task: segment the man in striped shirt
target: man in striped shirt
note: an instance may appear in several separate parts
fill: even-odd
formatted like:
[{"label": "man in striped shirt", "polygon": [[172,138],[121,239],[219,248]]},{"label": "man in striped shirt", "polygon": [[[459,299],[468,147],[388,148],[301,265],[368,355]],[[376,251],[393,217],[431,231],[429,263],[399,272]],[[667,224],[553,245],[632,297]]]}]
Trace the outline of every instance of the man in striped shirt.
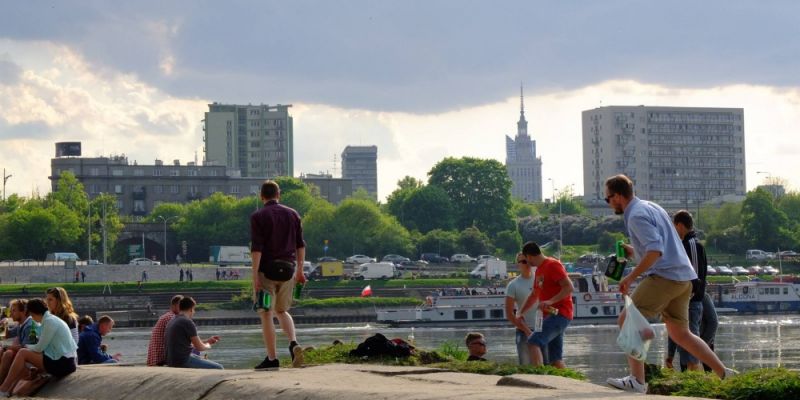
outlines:
[{"label": "man in striped shirt", "polygon": [[166,358],[166,328],[169,322],[176,317],[179,312],[179,304],[184,296],[180,295],[176,295],[171,300],[170,310],[161,316],[158,320],[151,333],[151,338],[148,346],[147,359],[147,366],[161,366],[165,364]]},{"label": "man in striped shirt", "polygon": [[[693,218],[690,212],[685,210],[680,210],[673,215],[673,222],[684,247],[698,278],[692,281],[692,295],[689,305],[689,325],[690,331],[705,341],[713,351],[714,345],[714,340],[718,324],[718,320],[715,308],[710,295],[706,292],[707,262],[705,250],[703,246],[696,237],[693,227]],[[667,367],[672,369],[672,361],[676,348],[680,356],[681,371],[687,369],[699,371],[703,371],[703,366],[698,359],[674,343],[670,338],[668,344],[667,357],[665,361]]]}]

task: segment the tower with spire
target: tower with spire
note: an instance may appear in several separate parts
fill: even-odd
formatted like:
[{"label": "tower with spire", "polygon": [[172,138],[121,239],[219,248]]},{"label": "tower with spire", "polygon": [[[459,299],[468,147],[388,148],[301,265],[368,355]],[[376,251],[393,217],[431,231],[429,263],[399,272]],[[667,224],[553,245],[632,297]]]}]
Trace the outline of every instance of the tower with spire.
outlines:
[{"label": "tower with spire", "polygon": [[506,148],[507,154],[506,165],[509,176],[512,181],[512,196],[530,202],[542,202],[542,195],[541,158],[536,156],[536,142],[528,134],[528,123],[525,117],[523,85],[520,84],[520,116],[517,125],[517,132],[515,137],[506,136]]}]

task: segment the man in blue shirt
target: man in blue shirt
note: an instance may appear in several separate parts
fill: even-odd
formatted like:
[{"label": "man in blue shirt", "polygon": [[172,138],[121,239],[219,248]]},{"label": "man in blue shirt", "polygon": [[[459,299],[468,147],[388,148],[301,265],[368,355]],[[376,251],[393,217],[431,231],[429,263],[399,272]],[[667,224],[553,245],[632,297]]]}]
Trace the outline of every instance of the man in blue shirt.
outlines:
[{"label": "man in blue shirt", "polygon": [[35,323],[29,315],[27,311],[27,300],[23,299],[17,299],[10,302],[10,318],[17,324],[14,328],[9,329],[7,338],[15,338],[13,344],[3,348],[2,356],[0,362],[0,382],[5,379],[15,356],[20,348],[24,347],[30,342],[30,332],[34,327]]},{"label": "man in blue shirt", "polygon": [[78,363],[81,365],[89,364],[112,363],[117,363],[122,355],[118,353],[113,356],[108,355],[101,351],[100,346],[102,342],[102,337],[110,333],[113,328],[114,322],[109,316],[103,315],[96,324],[87,325],[84,330],[80,333],[77,352],[78,358]]},{"label": "man in blue shirt", "polygon": [[[660,315],[665,324],[669,336],[680,346],[711,368],[722,379],[736,373],[725,366],[703,340],[690,332],[688,316],[689,301],[692,293],[692,281],[697,277],[676,230],[666,211],[657,204],[639,199],[634,194],[633,183],[626,175],[617,175],[606,180],[605,185],[606,201],[616,214],[623,215],[626,228],[632,245],[625,245],[626,256],[638,259],[638,265],[619,284],[620,292],[626,295],[632,283],[639,276],[645,277],[630,297],[638,310],[647,318],[653,318]],[[627,357],[631,375],[620,379],[610,378],[606,381],[611,386],[624,390],[646,394],[644,363],[631,357]],[[625,312],[620,315],[619,322],[620,328],[625,319]]]}]

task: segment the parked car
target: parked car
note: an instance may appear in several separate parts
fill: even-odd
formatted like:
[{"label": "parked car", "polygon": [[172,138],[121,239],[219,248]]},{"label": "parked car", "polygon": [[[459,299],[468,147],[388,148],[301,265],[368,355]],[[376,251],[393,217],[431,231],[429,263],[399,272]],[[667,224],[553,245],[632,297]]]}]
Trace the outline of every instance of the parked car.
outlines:
[{"label": "parked car", "polygon": [[746,275],[748,274],[748,270],[741,266],[735,266],[731,269],[734,275]]},{"label": "parked car", "polygon": [[763,268],[759,266],[755,265],[757,266],[752,266],[747,269],[749,274],[754,275],[758,275],[763,273]]},{"label": "parked car", "polygon": [[457,263],[466,263],[475,261],[477,260],[473,258],[466,254],[464,254],[458,253],[458,254],[451,255],[450,262]]},{"label": "parked car", "polygon": [[398,264],[411,260],[408,258],[400,255],[394,254],[388,254],[383,257],[381,261],[386,262],[391,262],[397,264]]},{"label": "parked car", "polygon": [[352,264],[362,264],[372,262],[376,262],[377,260],[368,256],[364,255],[360,255],[358,254],[346,258],[345,263]]},{"label": "parked car", "polygon": [[422,253],[421,258],[421,260],[425,261],[429,263],[446,263],[450,261],[447,257],[443,257],[441,256],[437,253]]},{"label": "parked car", "polygon": [[720,266],[717,268],[718,274],[719,275],[726,276],[730,276],[734,274],[732,270],[728,267],[726,266]]},{"label": "parked car", "polygon": [[772,266],[765,266],[764,269],[763,273],[766,274],[772,275],[776,275],[779,273],[778,269],[777,269]]},{"label": "parked car", "polygon": [[98,260],[94,259],[89,259],[91,260],[87,260],[87,265],[103,265],[103,263]]},{"label": "parked car", "polygon": [[318,263],[325,262],[331,262],[340,261],[334,257],[326,256],[322,256],[324,257],[319,257],[317,260]]},{"label": "parked car", "polygon": [[160,265],[162,264],[158,261],[153,260],[146,258],[135,258],[131,260],[130,259],[129,265],[144,265],[151,266],[156,265]]},{"label": "parked car", "polygon": [[479,262],[486,260],[499,260],[499,258],[491,255],[478,255],[480,256],[476,257],[476,261]]},{"label": "parked car", "polygon": [[707,275],[717,275],[718,273],[718,271],[712,266],[708,266],[707,269]]},{"label": "parked car", "polygon": [[760,261],[765,260],[769,258],[770,253],[757,249],[751,249],[746,251],[746,259],[749,260],[755,260]]},{"label": "parked car", "polygon": [[800,256],[800,253],[790,250],[786,250],[788,251],[782,251],[778,253],[778,257],[782,259],[787,259],[794,258]]}]

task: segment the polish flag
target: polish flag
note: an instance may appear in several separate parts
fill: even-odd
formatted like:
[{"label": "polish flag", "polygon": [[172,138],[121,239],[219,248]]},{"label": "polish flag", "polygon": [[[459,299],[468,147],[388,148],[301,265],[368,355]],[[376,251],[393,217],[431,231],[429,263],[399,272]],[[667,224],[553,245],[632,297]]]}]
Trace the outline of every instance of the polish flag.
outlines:
[{"label": "polish flag", "polygon": [[362,289],[361,296],[362,297],[368,297],[372,295],[372,290],[370,285],[367,285],[366,287]]}]

